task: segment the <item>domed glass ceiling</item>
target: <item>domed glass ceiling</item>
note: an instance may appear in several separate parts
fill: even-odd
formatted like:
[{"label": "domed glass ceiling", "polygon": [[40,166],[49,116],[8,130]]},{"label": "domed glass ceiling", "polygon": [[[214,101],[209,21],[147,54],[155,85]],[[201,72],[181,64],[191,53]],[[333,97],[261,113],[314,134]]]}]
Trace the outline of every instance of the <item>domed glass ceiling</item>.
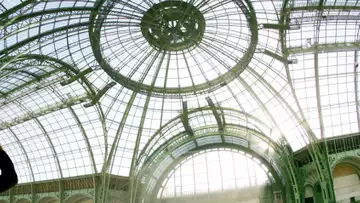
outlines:
[{"label": "domed glass ceiling", "polygon": [[[217,125],[226,130],[228,124],[235,124],[259,131],[278,144],[285,145],[289,144],[294,151],[305,146],[312,137],[322,138],[360,132],[358,84],[359,20],[360,2],[354,0],[342,1],[330,0],[326,1],[229,0],[199,1],[195,0],[179,1],[102,0],[96,1],[30,1],[6,0],[0,3],[0,131],[1,143],[14,161],[21,183],[69,177],[104,172],[130,177],[138,167],[140,154],[152,136],[163,133],[169,136],[182,132],[190,133],[210,125]],[[191,117],[182,117],[183,121],[173,124],[171,120],[185,114],[192,111]],[[162,132],[162,126],[173,125],[171,132]],[[241,112],[242,118],[232,115],[234,111]],[[209,111],[198,110],[210,106],[213,111]],[[204,138],[206,142],[214,142],[213,138]],[[221,113],[220,107],[229,111]]]}]

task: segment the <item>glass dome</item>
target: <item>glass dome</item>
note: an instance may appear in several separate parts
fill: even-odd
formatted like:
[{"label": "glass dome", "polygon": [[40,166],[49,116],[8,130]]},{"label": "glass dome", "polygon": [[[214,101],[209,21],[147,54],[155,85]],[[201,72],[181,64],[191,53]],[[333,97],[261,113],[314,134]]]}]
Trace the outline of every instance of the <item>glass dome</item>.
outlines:
[{"label": "glass dome", "polygon": [[[172,141],[192,137],[195,149],[200,139],[205,143],[235,144],[245,146],[249,142],[281,167],[276,148],[286,148],[294,152],[317,140],[359,132],[360,128],[358,67],[360,40],[359,1],[251,0],[204,1],[200,0],[151,0],[56,0],[46,1],[5,0],[0,3],[0,143],[13,159],[21,184],[70,178],[96,174],[110,174],[128,178],[134,182],[148,162],[148,157],[162,157],[169,156],[165,149],[189,151],[192,147],[171,146]],[[241,139],[232,134],[243,135]]]}]

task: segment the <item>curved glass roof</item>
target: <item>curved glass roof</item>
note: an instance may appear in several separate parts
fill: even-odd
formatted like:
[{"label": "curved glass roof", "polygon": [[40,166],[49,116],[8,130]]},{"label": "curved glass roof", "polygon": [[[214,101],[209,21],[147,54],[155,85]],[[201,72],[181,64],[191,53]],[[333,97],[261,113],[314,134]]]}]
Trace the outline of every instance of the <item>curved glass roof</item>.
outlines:
[{"label": "curved glass roof", "polygon": [[270,182],[268,179],[272,178],[271,175],[266,166],[262,165],[260,161],[250,155],[234,150],[214,149],[216,150],[208,150],[199,152],[189,157],[177,165],[168,175],[158,193],[157,198],[161,199],[172,198],[180,198],[185,196],[198,195],[206,195],[212,192],[238,190],[244,188],[248,188],[260,186]]},{"label": "curved glass roof", "polygon": [[[151,1],[129,0],[70,1],[66,0],[36,1],[4,0],[0,5],[0,143],[13,158],[21,183],[69,177],[104,172],[125,176],[132,176],[141,165],[141,156],[149,141],[162,134],[170,136],[183,132],[190,135],[198,127],[217,126],[221,131],[231,124],[258,131],[278,145],[289,145],[292,150],[298,150],[315,138],[323,138],[360,132],[358,79],[359,43],[359,18],[360,2],[355,0],[341,1],[286,1],[278,0],[208,1]],[[231,114],[234,110],[248,116],[239,119]],[[164,131],[169,122],[171,131]],[[221,109],[229,109],[224,114]],[[195,111],[204,108],[208,110]]]}]

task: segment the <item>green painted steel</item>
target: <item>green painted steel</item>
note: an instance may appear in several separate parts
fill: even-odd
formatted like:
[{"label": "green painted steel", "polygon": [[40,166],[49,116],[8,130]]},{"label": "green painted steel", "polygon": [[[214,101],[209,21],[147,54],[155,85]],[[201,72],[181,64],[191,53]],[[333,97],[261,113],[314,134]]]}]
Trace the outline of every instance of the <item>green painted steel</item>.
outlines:
[{"label": "green painted steel", "polygon": [[[0,99],[5,100],[1,104],[13,103],[25,112],[24,116],[5,122],[0,121],[0,130],[7,130],[18,144],[26,159],[32,181],[36,181],[34,174],[34,168],[23,144],[12,128],[28,121],[33,120],[48,142],[60,176],[58,180],[33,182],[12,189],[8,192],[0,194],[0,200],[13,203],[23,199],[32,202],[39,202],[45,198],[51,198],[62,203],[68,202],[77,195],[92,199],[97,203],[103,203],[121,199],[126,202],[136,203],[145,198],[155,199],[156,192],[171,169],[177,164],[195,151],[208,148],[225,147],[241,149],[259,158],[268,168],[275,177],[275,188],[280,191],[284,202],[304,203],[306,185],[313,187],[316,202],[335,203],[335,198],[332,171],[337,164],[344,163],[351,165],[360,171],[360,146],[350,145],[346,151],[333,151],[328,148],[330,140],[326,139],[319,141],[309,124],[298,100],[292,79],[288,59],[304,54],[314,54],[316,101],[316,108],[319,119],[320,133],[321,138],[326,137],[324,127],[321,96],[319,65],[319,54],[343,51],[355,52],[354,73],[357,120],[357,128],[360,129],[360,123],[358,87],[358,55],[360,44],[357,39],[353,42],[319,43],[320,28],[324,12],[328,11],[360,11],[360,6],[351,6],[325,5],[326,1],[322,0],[293,8],[294,1],[284,0],[281,7],[278,22],[259,23],[251,0],[232,0],[243,10],[251,34],[250,45],[236,65],[214,79],[198,84],[190,77],[189,87],[168,87],[171,54],[196,47],[202,41],[206,28],[206,16],[195,5],[196,0],[189,3],[178,1],[166,1],[153,5],[141,16],[140,27],[142,35],[155,50],[146,56],[154,57],[145,68],[139,81],[130,78],[137,73],[133,70],[129,76],[122,75],[110,65],[101,49],[101,30],[109,12],[119,2],[126,4],[126,1],[97,0],[91,7],[61,7],[29,12],[44,1],[28,0],[0,13],[0,27],[18,35],[22,29],[29,29],[36,23],[74,15],[85,16],[81,21],[41,32],[40,26],[36,35],[3,47],[0,51],[0,78],[15,77],[19,72],[31,79],[8,90],[0,92]],[[38,118],[65,109],[69,111],[79,128],[79,135],[86,141],[84,146],[89,154],[93,174],[86,177],[65,178],[56,148],[45,127]],[[251,75],[286,109],[304,133],[304,137],[309,142],[307,146],[309,163],[302,166],[297,165],[296,154],[290,147],[285,132],[281,132],[281,124],[270,111],[266,104],[245,79],[246,75],[241,73],[246,69],[246,74]],[[52,40],[58,36],[66,35],[69,41],[71,34],[86,30],[91,44],[87,48],[93,51],[93,58],[89,57],[89,64],[99,64],[95,68],[87,66],[79,70],[70,59],[63,60],[62,55],[41,55],[41,51],[36,52],[33,45]],[[126,186],[122,189],[113,189],[115,178],[119,183],[124,179],[112,176],[112,167],[118,155],[118,148],[127,122],[133,108],[141,109],[136,132],[130,170],[130,178],[124,181]],[[212,93],[220,88],[229,88],[228,84],[235,81],[239,83],[259,105],[259,109],[270,122],[272,126],[265,126],[264,122],[242,110],[221,107],[214,103]],[[61,94],[62,101],[31,112],[19,101],[23,96],[53,83],[65,86],[76,81],[80,82],[86,93],[82,95],[65,99]],[[294,104],[290,103],[286,99],[264,75],[256,70],[251,63],[256,51],[281,62],[285,67],[287,83],[284,88],[288,88],[295,100]],[[90,101],[85,107],[93,107],[101,122],[104,141],[104,162],[100,172],[96,165],[96,159],[91,144],[92,135],[86,131],[86,125],[76,113],[75,106]],[[286,43],[290,29],[302,27],[290,23],[292,14],[298,11],[311,11],[316,12],[314,24],[316,28],[314,43],[308,46],[289,47]],[[101,101],[106,96],[109,89],[117,83],[121,85],[121,92],[127,88],[130,92],[122,102],[127,102],[122,117],[114,119],[119,123],[113,139],[108,136],[108,112],[104,113]],[[146,117],[154,98],[162,98],[160,125],[157,130],[141,148]],[[264,47],[259,40],[259,29],[275,29],[280,39],[280,50]],[[163,123],[163,115],[167,99],[180,99],[183,105],[176,116]],[[207,125],[192,126],[190,120],[198,112],[215,119],[214,123]],[[224,118],[238,114],[238,121],[245,117],[247,122],[260,128],[256,129],[246,126],[232,124]],[[103,69],[114,82],[104,79],[102,89],[91,83],[89,78],[100,77]],[[167,157],[172,161],[158,179],[152,174]],[[219,143],[215,142],[206,146],[199,146],[198,138],[220,137]],[[39,75],[27,70],[33,66],[51,67],[51,71]],[[274,141],[270,135],[260,130],[263,125],[268,129],[279,131],[281,139]],[[194,95],[200,98],[203,106],[195,109],[187,108]],[[183,157],[176,157],[173,152],[181,147],[188,146],[195,142],[195,148],[188,148]],[[167,133],[180,123],[185,130],[168,137]],[[144,105],[139,108],[135,102],[140,94],[145,95]],[[155,83],[160,74],[163,64],[165,72],[161,77],[165,80],[161,85]],[[146,77],[151,70],[155,78],[151,81],[145,84]],[[260,143],[266,143],[267,148],[256,150],[256,146]],[[244,145],[227,142],[227,138],[236,139]],[[149,190],[149,181],[157,179],[156,185]],[[33,84],[39,84],[38,88],[27,91]],[[234,98],[242,109],[241,98]],[[83,188],[68,188],[80,184]],[[54,80],[48,81],[49,77],[59,76]],[[346,135],[334,139],[345,140]],[[4,34],[5,42],[10,35]],[[183,53],[185,63],[189,63]],[[205,1],[197,6],[209,3]],[[80,182],[85,178],[92,179]],[[186,71],[190,72],[188,64]]]},{"label": "green painted steel", "polygon": [[[252,6],[250,1],[246,0],[247,1],[234,1],[241,9],[246,17],[251,33],[251,38],[250,45],[244,54],[244,55],[238,63],[227,72],[212,80],[207,82],[187,87],[174,88],[170,87],[165,88],[161,87],[148,85],[141,82],[130,79],[132,78],[121,74],[116,70],[109,63],[104,57],[100,47],[101,42],[100,39],[102,26],[107,16],[110,9],[113,8],[115,3],[111,1],[107,2],[108,4],[104,5],[102,9],[97,12],[93,12],[91,25],[90,26],[90,34],[92,47],[96,60],[100,65],[108,74],[114,80],[123,86],[137,92],[147,94],[151,92],[152,96],[162,95],[172,97],[172,95],[183,95],[208,91],[209,89],[213,90],[221,87],[223,83],[227,84],[236,78],[247,66],[249,64],[256,49],[256,45],[258,40],[258,30],[256,17],[254,9]],[[197,34],[196,37],[195,41],[198,41],[199,36]],[[99,5],[105,1],[99,1]]]}]

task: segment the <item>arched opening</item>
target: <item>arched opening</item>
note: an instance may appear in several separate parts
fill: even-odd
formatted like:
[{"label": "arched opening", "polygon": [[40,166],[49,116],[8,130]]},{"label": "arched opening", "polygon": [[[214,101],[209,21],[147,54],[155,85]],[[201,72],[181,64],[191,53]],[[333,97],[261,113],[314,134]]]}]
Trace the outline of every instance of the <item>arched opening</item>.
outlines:
[{"label": "arched opening", "polygon": [[251,155],[235,149],[218,148],[200,151],[190,156],[178,163],[167,175],[163,182],[161,187],[158,191],[156,201],[163,203],[173,203],[181,201],[189,203],[196,202],[225,202],[230,203],[241,202],[245,203],[249,202],[273,202],[274,198],[271,183],[273,178],[271,174],[264,164],[259,160]]},{"label": "arched opening", "polygon": [[342,162],[342,163],[337,164],[334,168],[332,172],[333,176],[334,191],[336,196],[336,200],[341,202],[342,201],[351,202],[354,200],[360,200],[360,181],[359,170],[354,165]]},{"label": "arched opening", "polygon": [[94,200],[91,198],[85,195],[81,195],[79,194],[80,195],[75,195],[70,198],[70,199],[65,202],[69,203],[94,203]]},{"label": "arched opening", "polygon": [[17,203],[30,203],[31,201],[27,199],[23,199],[25,198],[21,199],[20,199],[15,202]]},{"label": "arched opening", "polygon": [[315,202],[314,191],[313,187],[309,185],[305,186],[305,203],[313,203]]},{"label": "arched opening", "polygon": [[59,203],[60,202],[57,198],[53,197],[45,197],[41,199],[37,202],[40,203]]}]

